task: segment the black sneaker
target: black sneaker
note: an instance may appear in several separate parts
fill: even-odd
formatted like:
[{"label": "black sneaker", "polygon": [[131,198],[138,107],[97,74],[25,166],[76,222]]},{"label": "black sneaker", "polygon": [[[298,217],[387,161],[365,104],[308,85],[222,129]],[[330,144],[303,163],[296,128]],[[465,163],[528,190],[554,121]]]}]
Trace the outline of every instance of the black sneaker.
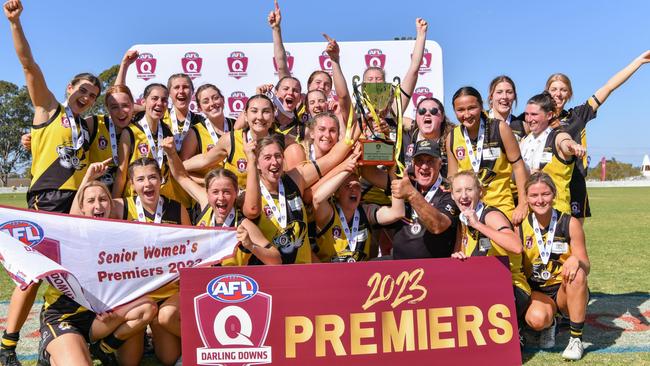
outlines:
[{"label": "black sneaker", "polygon": [[119,366],[116,357],[114,353],[107,353],[102,350],[99,342],[95,342],[90,345],[89,349],[92,356],[100,361],[103,366]]},{"label": "black sneaker", "polygon": [[23,365],[19,362],[16,354],[15,349],[0,349],[0,365],[5,366],[21,366]]}]

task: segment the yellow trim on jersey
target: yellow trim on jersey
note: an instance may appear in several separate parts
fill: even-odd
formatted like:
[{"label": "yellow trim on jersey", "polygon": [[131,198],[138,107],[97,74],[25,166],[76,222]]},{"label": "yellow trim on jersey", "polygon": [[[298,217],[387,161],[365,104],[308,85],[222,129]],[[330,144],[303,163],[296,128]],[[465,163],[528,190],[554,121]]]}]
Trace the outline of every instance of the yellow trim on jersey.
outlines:
[{"label": "yellow trim on jersey", "polygon": [[245,189],[247,177],[247,161],[244,149],[244,135],[248,130],[243,130],[241,129],[230,132],[231,136],[231,151],[224,163],[224,168],[234,173],[238,179],[238,185],[240,189]]}]

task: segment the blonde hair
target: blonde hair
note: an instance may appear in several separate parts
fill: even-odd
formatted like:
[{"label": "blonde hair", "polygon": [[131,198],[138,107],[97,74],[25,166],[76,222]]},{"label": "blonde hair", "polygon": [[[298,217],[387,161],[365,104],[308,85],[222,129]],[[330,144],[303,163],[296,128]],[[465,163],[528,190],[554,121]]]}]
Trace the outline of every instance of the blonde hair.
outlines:
[{"label": "blonde hair", "polygon": [[573,92],[571,82],[568,76],[562,73],[555,73],[548,77],[545,87],[545,90],[548,91],[550,87],[551,84],[555,81],[560,81],[566,84],[568,91],[567,101],[571,99],[573,95]]},{"label": "blonde hair", "polygon": [[112,209],[112,197],[111,193],[108,188],[105,184],[99,181],[95,180],[94,180],[85,184],[79,188],[79,194],[78,205],[80,210],[82,208],[85,195],[86,189],[92,187],[100,187],[108,197],[109,199],[109,205]]},{"label": "blonde hair", "polygon": [[480,194],[480,198],[481,196],[482,198],[484,191],[483,185],[478,177],[473,171],[469,170],[464,170],[466,171],[461,171],[457,172],[454,176],[450,178],[450,182],[452,190],[453,190],[456,179],[460,177],[469,177],[474,183],[475,187],[479,190]]}]

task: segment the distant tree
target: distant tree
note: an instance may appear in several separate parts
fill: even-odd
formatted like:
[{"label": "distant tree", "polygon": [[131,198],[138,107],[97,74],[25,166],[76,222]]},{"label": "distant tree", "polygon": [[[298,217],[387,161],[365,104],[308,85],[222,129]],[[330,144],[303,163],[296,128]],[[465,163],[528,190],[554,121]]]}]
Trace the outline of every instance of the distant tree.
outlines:
[{"label": "distant tree", "polygon": [[[621,180],[626,178],[639,176],[641,175],[639,167],[635,167],[630,164],[616,161],[613,157],[611,160],[606,160],[606,180]],[[587,176],[587,180],[600,180],[601,168],[601,164],[599,161],[594,168],[589,169]]]},{"label": "distant tree", "polygon": [[31,159],[29,152],[23,148],[20,142],[21,135],[29,131],[32,123],[33,112],[32,107],[26,87],[20,87],[10,82],[0,80],[0,180],[3,186],[6,186],[9,175],[23,169],[28,164]]},{"label": "distant tree", "polygon": [[99,114],[103,114],[107,113],[104,107],[105,94],[105,90],[114,83],[116,77],[119,70],[119,65],[114,65],[100,73],[98,77],[99,77],[102,83],[102,92],[91,109],[86,113],[89,115]]}]

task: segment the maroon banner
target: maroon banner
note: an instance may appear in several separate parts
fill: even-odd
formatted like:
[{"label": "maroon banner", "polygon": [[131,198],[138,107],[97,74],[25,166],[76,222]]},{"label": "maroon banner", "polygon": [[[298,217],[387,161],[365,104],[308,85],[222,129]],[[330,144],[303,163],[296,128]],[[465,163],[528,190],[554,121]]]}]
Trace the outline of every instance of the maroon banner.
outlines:
[{"label": "maroon banner", "polygon": [[442,365],[476,364],[485,365],[521,365],[521,360],[510,270],[495,257],[474,257],[467,260],[441,259],[300,265],[198,268],[181,269],[180,277],[183,362],[192,365],[256,365],[260,364],[289,365]]}]

